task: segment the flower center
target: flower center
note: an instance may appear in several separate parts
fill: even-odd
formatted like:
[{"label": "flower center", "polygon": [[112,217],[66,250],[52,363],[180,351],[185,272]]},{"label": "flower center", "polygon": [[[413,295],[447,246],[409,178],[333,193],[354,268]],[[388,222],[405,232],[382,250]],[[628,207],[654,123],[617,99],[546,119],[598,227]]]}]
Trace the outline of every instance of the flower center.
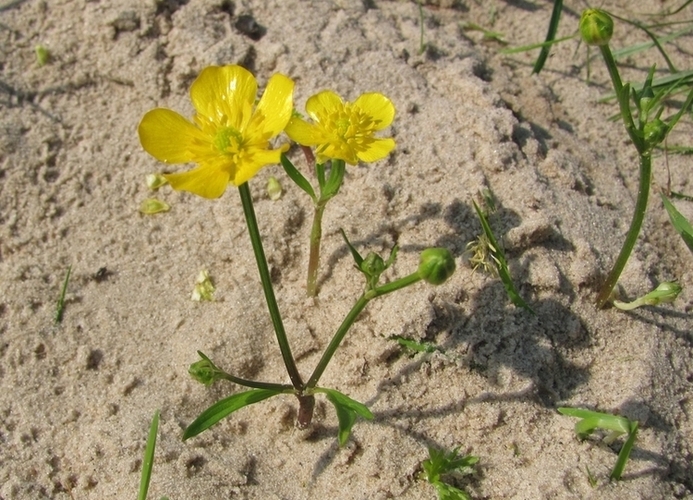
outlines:
[{"label": "flower center", "polygon": [[331,130],[333,135],[337,141],[356,149],[359,150],[365,149],[373,140],[373,135],[375,131],[376,122],[371,117],[349,103],[347,103],[339,110],[332,112],[324,122],[327,130]]},{"label": "flower center", "polygon": [[240,132],[231,127],[220,127],[216,132],[213,141],[215,148],[221,152],[227,154],[234,155],[239,153],[243,147],[245,143]]}]

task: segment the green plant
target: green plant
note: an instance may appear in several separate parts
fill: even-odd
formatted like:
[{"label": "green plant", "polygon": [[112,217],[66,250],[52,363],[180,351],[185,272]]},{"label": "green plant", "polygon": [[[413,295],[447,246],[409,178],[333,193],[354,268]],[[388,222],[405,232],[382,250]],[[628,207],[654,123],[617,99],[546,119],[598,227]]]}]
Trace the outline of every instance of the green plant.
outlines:
[{"label": "green plant", "polygon": [[[271,78],[261,99],[256,102],[257,83],[253,75],[239,66],[207,67],[192,85],[190,93],[197,112],[192,122],[173,111],[159,108],[146,113],[138,128],[141,143],[146,151],[159,160],[168,163],[198,163],[197,167],[187,172],[163,174],[164,179],[175,189],[188,191],[206,198],[219,198],[230,184],[237,186],[269,314],[290,384],[272,383],[243,379],[226,372],[199,350],[200,360],[190,365],[189,374],[204,385],[225,380],[251,389],[220,400],[201,413],[184,431],[183,440],[197,435],[239,409],[278,395],[293,394],[299,401],[297,426],[306,427],[311,423],[316,394],[323,394],[335,408],[339,424],[338,437],[340,445],[345,445],[357,417],[372,420],[373,416],[366,406],[333,389],[317,386],[321,377],[353,323],[371,300],[422,281],[437,285],[447,280],[455,270],[455,260],[447,249],[431,248],[422,251],[417,271],[393,281],[381,284],[381,276],[396,259],[397,247],[393,248],[387,260],[371,252],[364,259],[345,237],[357,268],[366,278],[364,290],[335,333],[307,382],[299,373],[276,300],[248,182],[266,164],[281,163],[289,176],[314,201],[315,213],[311,235],[308,286],[310,296],[317,292],[316,279],[321,232],[320,225],[326,202],[336,195],[342,183],[346,164],[375,161],[386,157],[395,146],[393,138],[376,138],[375,133],[390,125],[394,116],[394,107],[388,98],[378,93],[363,94],[352,103],[345,102],[332,91],[323,91],[308,99],[306,107],[311,123],[293,113],[293,80],[278,74]],[[308,181],[285,156],[288,144],[271,150],[270,139],[283,132],[300,144],[307,156],[314,159],[319,188],[317,195]]]},{"label": "green plant", "polygon": [[428,447],[429,458],[422,462],[423,474],[426,480],[436,488],[440,500],[468,500],[471,498],[467,492],[451,485],[443,479],[447,475],[456,474],[469,474],[473,472],[472,466],[479,462],[479,457],[468,455],[462,457],[458,455],[458,447],[449,452],[432,447]]},{"label": "green plant", "polygon": [[497,273],[503,284],[507,294],[513,304],[534,313],[530,306],[526,303],[519,293],[513,282],[508,266],[504,250],[498,242],[490,226],[488,219],[489,212],[494,212],[493,198],[490,193],[485,194],[486,205],[489,207],[486,212],[481,210],[474,200],[473,205],[482,226],[483,234],[476,240],[467,245],[468,250],[472,253],[470,261],[474,268],[481,266],[487,271],[493,269],[489,261],[492,261]]},{"label": "green plant", "polygon": [[[601,308],[605,306],[632,252],[641,229],[647,206],[652,176],[652,151],[661,144],[693,101],[693,89],[689,92],[686,100],[680,111],[665,121],[661,119],[665,106],[663,101],[674,88],[657,89],[652,86],[655,68],[652,67],[640,91],[632,90],[630,84],[623,84],[614,58],[609,46],[613,31],[613,21],[607,13],[598,9],[587,9],[582,14],[580,22],[580,32],[584,41],[599,48],[610,75],[619,106],[621,118],[631,141],[638,153],[640,170],[638,194],[630,226],[620,252],[597,296],[597,306]],[[635,112],[631,107],[631,99]]]},{"label": "green plant", "polygon": [[626,440],[622,446],[615,464],[610,475],[610,479],[615,480],[620,480],[633,447],[637,436],[638,426],[638,422],[630,420],[624,417],[582,409],[565,407],[561,407],[557,409],[560,414],[582,419],[576,423],[575,430],[577,437],[581,440],[585,439],[597,429],[601,429],[611,431],[604,439],[605,443],[610,444],[621,435],[626,434]]}]

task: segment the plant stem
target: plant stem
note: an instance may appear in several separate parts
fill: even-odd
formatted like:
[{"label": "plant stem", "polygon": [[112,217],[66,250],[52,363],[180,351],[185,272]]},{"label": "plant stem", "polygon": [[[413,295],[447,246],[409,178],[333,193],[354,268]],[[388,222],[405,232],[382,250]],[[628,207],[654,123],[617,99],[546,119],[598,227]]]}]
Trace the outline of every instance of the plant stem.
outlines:
[{"label": "plant stem", "polygon": [[293,391],[295,389],[292,385],[284,384],[267,383],[263,382],[249,380],[234,376],[224,371],[221,375],[222,378],[235,384],[247,387],[272,390],[279,392]]},{"label": "plant stem", "polygon": [[310,241],[310,248],[308,269],[307,282],[307,295],[314,298],[317,294],[317,282],[320,254],[320,249],[322,233],[321,225],[324,211],[326,204],[326,200],[318,202],[315,206],[314,216],[311,230]]},{"label": "plant stem", "polygon": [[640,175],[638,195],[631,223],[623,246],[611,271],[607,277],[598,294],[597,299],[597,306],[600,308],[604,307],[626,264],[634,247],[639,234],[646,211],[651,181],[651,157],[649,152],[640,156]]},{"label": "plant stem", "polygon": [[304,385],[295,363],[285,331],[274,293],[258,227],[248,183],[246,182],[239,186],[239,190],[249,233],[251,240],[260,276],[265,297],[285,366],[293,386],[297,391],[301,391]]},{"label": "plant stem", "polygon": [[629,105],[630,100],[629,87],[622,84],[616,63],[608,45],[602,45],[600,49],[608,69],[618,100],[622,119],[627,132],[640,157],[640,172],[638,194],[632,220],[624,243],[613,267],[597,296],[597,308],[604,307],[626,264],[634,247],[640,232],[646,211],[651,181],[651,154],[640,132],[636,128]]},{"label": "plant stem", "polygon": [[422,280],[418,272],[409,275],[366,292],[360,297],[345,318],[330,342],[323,355],[305,386],[306,389],[311,389],[315,387],[334,354],[348,331],[370,300],[377,297],[400,289]]}]

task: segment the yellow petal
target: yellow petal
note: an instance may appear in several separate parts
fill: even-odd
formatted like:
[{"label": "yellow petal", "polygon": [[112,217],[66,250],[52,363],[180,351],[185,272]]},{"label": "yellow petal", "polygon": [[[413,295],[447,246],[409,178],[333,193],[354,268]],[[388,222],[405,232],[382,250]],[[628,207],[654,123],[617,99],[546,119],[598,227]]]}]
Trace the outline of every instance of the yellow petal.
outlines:
[{"label": "yellow petal", "polygon": [[139,124],[138,132],[142,146],[150,154],[160,161],[168,163],[184,163],[192,161],[193,157],[192,151],[197,147],[199,150],[199,143],[210,142],[208,138],[196,127],[182,116],[175,112],[167,109],[157,108],[146,113]]},{"label": "yellow petal", "polygon": [[230,174],[227,168],[220,168],[219,165],[211,164],[203,164],[189,171],[180,173],[166,174],[164,176],[172,187],[177,190],[182,190],[190,192],[205,198],[212,199],[220,197],[224,192],[228,186]]},{"label": "yellow petal", "polygon": [[287,144],[286,147],[274,150],[260,150],[254,151],[250,160],[245,162],[238,168],[232,181],[234,185],[239,186],[252,178],[263,167],[270,164],[276,164],[280,162],[280,154],[289,148]]},{"label": "yellow petal", "polygon": [[329,90],[326,90],[312,96],[307,100],[305,108],[307,113],[314,121],[319,122],[322,115],[342,110],[344,106],[342,99],[335,93]]},{"label": "yellow petal", "polygon": [[359,152],[356,154],[362,162],[374,162],[384,158],[395,148],[395,141],[389,137],[385,139],[375,139],[368,147],[365,151]]},{"label": "yellow petal", "polygon": [[373,118],[377,125],[374,130],[380,130],[389,126],[393,121],[395,114],[395,107],[389,98],[379,93],[364,93],[354,103],[355,106],[360,108],[363,112]]},{"label": "yellow petal", "polygon": [[[278,135],[287,125],[292,115],[293,107],[293,99],[292,99],[294,84],[293,80],[281,74],[276,74],[271,77],[254,113],[251,127],[257,127],[257,132],[262,135],[267,134],[271,137]],[[249,131],[251,134],[255,131]]]},{"label": "yellow petal", "polygon": [[250,119],[250,113],[257,94],[257,83],[253,75],[243,67],[235,66],[213,66],[205,68],[193,83],[190,90],[191,99],[198,113],[214,120],[217,124],[234,127],[238,130],[242,130]]},{"label": "yellow petal", "polygon": [[308,123],[302,119],[297,117],[292,117],[285,129],[285,133],[289,136],[290,139],[299,144],[306,146],[312,146],[326,142],[326,139],[319,128],[313,125]]}]

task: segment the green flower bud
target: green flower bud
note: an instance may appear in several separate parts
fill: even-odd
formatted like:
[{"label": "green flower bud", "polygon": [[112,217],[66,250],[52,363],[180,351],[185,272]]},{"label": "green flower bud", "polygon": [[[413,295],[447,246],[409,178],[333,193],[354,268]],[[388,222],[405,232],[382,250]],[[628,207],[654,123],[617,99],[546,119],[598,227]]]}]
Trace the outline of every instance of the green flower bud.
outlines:
[{"label": "green flower bud", "polygon": [[631,310],[646,305],[656,306],[662,303],[669,303],[674,301],[683,289],[677,282],[662,282],[656,289],[642,297],[641,297],[630,303],[626,303],[616,300],[614,302],[614,306],[623,310]]},{"label": "green flower bud", "polygon": [[454,273],[456,266],[454,259],[450,251],[445,248],[430,248],[423,251],[420,256],[420,262],[418,272],[421,278],[431,284],[436,285],[442,284]]},{"label": "green flower bud", "polygon": [[188,372],[192,377],[192,378],[206,386],[210,385],[218,379],[223,379],[222,373],[214,364],[211,360],[198,351],[198,353],[202,358],[202,359],[190,365]]},{"label": "green flower bud", "polygon": [[614,24],[612,19],[606,12],[599,9],[587,9],[582,12],[579,26],[580,32],[583,39],[587,44],[600,46],[608,44],[612,36]]},{"label": "green flower bud", "polygon": [[668,132],[668,125],[658,118],[646,123],[643,130],[645,143],[650,148],[655,147],[663,141]]}]

